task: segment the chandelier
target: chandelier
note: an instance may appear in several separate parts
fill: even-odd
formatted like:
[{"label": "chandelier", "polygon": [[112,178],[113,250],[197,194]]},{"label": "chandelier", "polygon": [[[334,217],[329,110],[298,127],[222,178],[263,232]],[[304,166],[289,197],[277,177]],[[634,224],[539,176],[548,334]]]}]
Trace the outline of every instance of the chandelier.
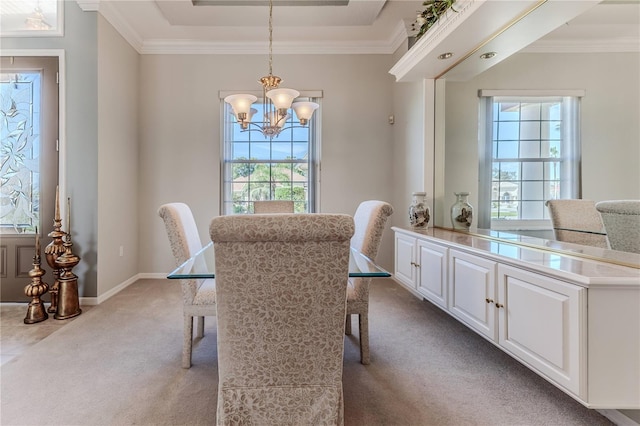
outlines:
[{"label": "chandelier", "polygon": [[[279,88],[282,78],[272,75],[272,46],[273,42],[272,35],[273,30],[272,19],[273,1],[269,0],[269,74],[259,80],[263,88],[264,114],[262,121],[252,122],[252,117],[257,113],[257,109],[251,107],[253,103],[257,101],[257,97],[250,94],[235,94],[224,97],[224,101],[230,104],[237,122],[241,127],[242,131],[260,131],[265,137],[274,138],[282,131],[294,127],[305,127],[319,105],[313,102],[293,102],[300,94],[297,90],[286,88]],[[290,116],[289,111],[290,107],[294,111],[301,126],[284,126]]]}]

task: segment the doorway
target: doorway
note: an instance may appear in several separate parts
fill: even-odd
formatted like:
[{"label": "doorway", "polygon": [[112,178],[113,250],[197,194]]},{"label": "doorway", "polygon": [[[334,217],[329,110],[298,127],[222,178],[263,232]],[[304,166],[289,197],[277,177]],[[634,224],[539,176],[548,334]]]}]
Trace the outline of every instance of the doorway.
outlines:
[{"label": "doorway", "polygon": [[0,302],[21,302],[31,300],[24,293],[24,287],[31,282],[28,274],[33,267],[36,231],[41,241],[41,267],[47,271],[42,280],[51,285],[53,276],[44,256],[44,249],[51,239],[46,235],[53,230],[56,188],[58,184],[59,96],[58,80],[59,58],[42,56],[33,57],[21,56],[2,56],[0,60],[0,138],[1,142],[0,163],[0,274]]}]

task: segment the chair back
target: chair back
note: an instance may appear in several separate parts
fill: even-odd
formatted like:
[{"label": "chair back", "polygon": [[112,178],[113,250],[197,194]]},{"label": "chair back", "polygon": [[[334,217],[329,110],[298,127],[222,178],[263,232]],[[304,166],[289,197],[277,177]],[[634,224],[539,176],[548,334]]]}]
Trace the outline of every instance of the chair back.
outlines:
[{"label": "chair back", "polygon": [[[187,204],[177,202],[165,204],[159,207],[158,212],[159,216],[163,219],[173,255],[175,260],[175,267],[179,266],[197,253],[203,247],[201,242],[196,224],[191,210]],[[183,293],[183,297],[186,303],[191,303],[196,295],[199,285],[198,280],[181,280]],[[202,270],[206,270],[206,266],[203,259],[197,259],[203,264],[194,266]]]},{"label": "chair back", "polygon": [[548,207],[554,232],[555,239],[559,241],[567,242],[603,248],[609,248],[606,233],[602,219],[595,206],[595,202],[591,200],[579,199],[557,199],[547,201],[546,205]]},{"label": "chair back", "polygon": [[294,213],[294,202],[290,200],[266,200],[264,201],[254,201],[254,213],[258,214],[277,213]]},{"label": "chair back", "polygon": [[602,217],[609,241],[611,249],[620,251],[640,253],[640,200],[610,200],[598,202],[595,207],[600,213]]},{"label": "chair back", "polygon": [[383,201],[373,200],[361,202],[354,215],[355,231],[354,235],[351,240],[351,246],[353,247],[368,257],[373,261],[375,261],[388,217],[393,214],[393,208],[390,204]]},{"label": "chair back", "polygon": [[267,214],[263,215],[236,215],[215,217],[210,224],[210,237],[214,241],[217,294],[218,342],[218,424],[343,424],[342,372],[347,283],[350,239],[354,231],[353,219],[349,215],[329,214]]}]

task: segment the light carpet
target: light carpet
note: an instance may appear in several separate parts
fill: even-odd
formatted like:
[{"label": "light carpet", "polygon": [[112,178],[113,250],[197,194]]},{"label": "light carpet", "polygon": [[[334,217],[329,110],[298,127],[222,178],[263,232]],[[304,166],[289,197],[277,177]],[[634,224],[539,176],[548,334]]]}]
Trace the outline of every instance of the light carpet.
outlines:
[{"label": "light carpet", "polygon": [[[215,425],[217,389],[217,374],[215,317],[207,318],[204,338],[194,344],[192,369],[180,368],[182,333],[181,297],[178,282],[166,280],[140,280],[100,305],[93,308],[0,368],[1,394],[0,423],[8,425]],[[610,421],[595,411],[587,409],[430,303],[417,299],[390,279],[378,279],[372,284],[370,305],[371,365],[364,366],[359,363],[357,325],[354,320],[354,336],[346,336],[344,370],[345,425],[612,425]]]}]

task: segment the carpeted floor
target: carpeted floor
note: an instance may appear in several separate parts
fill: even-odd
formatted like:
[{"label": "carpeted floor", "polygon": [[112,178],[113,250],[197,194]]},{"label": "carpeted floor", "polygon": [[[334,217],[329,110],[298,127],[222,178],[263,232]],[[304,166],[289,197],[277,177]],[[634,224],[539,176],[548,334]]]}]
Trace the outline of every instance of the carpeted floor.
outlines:
[{"label": "carpeted floor", "polygon": [[[0,368],[1,394],[0,423],[6,425],[215,425],[217,378],[215,318],[208,318],[204,338],[194,346],[192,369],[180,368],[182,326],[180,289],[176,282],[164,280],[140,280],[100,305],[93,308],[5,364]],[[357,332],[345,339],[344,383],[345,425],[612,425],[610,421],[595,411],[587,409],[431,304],[417,299],[391,280],[381,278],[372,285],[370,316],[372,365],[364,366],[359,363]]]}]

